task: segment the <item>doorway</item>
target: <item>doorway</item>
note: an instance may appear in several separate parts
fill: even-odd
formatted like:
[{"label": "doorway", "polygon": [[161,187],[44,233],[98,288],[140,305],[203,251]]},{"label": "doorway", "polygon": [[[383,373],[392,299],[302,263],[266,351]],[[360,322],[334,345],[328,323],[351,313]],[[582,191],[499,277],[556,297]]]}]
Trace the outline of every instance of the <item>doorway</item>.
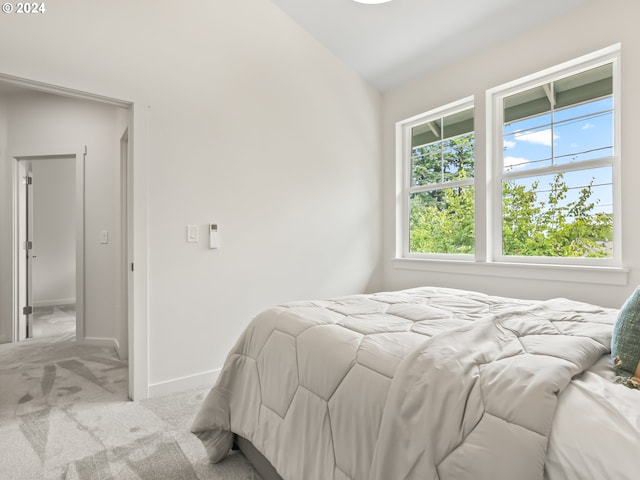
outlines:
[{"label": "doorway", "polygon": [[[148,274],[147,241],[148,237],[147,218],[147,156],[150,106],[139,98],[131,101],[0,73],[0,93],[7,95],[26,90],[51,94],[55,96],[123,108],[118,115],[120,125],[127,124],[125,135],[121,129],[114,139],[114,147],[120,135],[124,163],[127,167],[126,184],[122,184],[126,192],[127,213],[126,228],[120,223],[94,226],[96,216],[87,217],[91,231],[85,233],[90,252],[85,250],[85,255],[92,255],[96,248],[95,243],[102,244],[102,229],[105,228],[105,238],[109,238],[109,226],[114,230],[110,243],[121,246],[118,250],[118,268],[126,267],[120,278],[127,278],[126,293],[123,283],[113,305],[118,305],[116,312],[122,315],[119,331],[126,335],[118,350],[122,358],[129,357],[129,396],[135,400],[148,398]],[[86,147],[56,152],[39,147],[43,145],[74,145],[75,140],[67,140],[56,137],[59,125],[44,130],[51,140],[43,142],[40,136],[33,142],[25,142],[24,138],[17,143],[21,146],[32,144],[36,146],[37,152],[20,150],[17,155],[11,148],[0,149],[0,182],[7,197],[0,198],[0,214],[10,226],[1,237],[2,248],[0,280],[2,286],[0,308],[0,342],[15,342],[17,338],[18,308],[18,243],[16,239],[17,222],[16,181],[19,158],[74,153],[77,169],[82,168],[86,159]],[[111,346],[113,342],[92,315],[92,323],[85,325],[86,294],[94,306],[101,301],[100,278],[96,282],[94,276],[83,292],[85,263],[89,266],[93,258],[78,255],[76,259],[76,307],[77,311],[76,338],[92,345]],[[3,141],[2,129],[6,127],[7,104],[0,103],[0,144],[6,141],[6,133]],[[78,225],[82,222],[84,212],[76,211]],[[84,175],[76,170],[76,181],[79,185]],[[73,130],[76,136],[84,128],[81,124],[79,129]],[[126,247],[123,243],[121,235],[126,235]],[[82,189],[77,189],[76,195],[82,195]],[[78,245],[85,237],[77,237]],[[25,131],[36,131],[25,127]],[[135,276],[133,273],[135,257]],[[113,152],[117,159],[117,150]],[[108,288],[115,284],[106,284]]]},{"label": "doorway", "polygon": [[76,208],[75,156],[62,156],[31,157],[18,159],[18,210],[19,236],[18,245],[21,246],[18,277],[20,282],[19,326],[18,339],[51,337],[74,338],[76,331],[76,229],[74,212]]},{"label": "doorway", "polygon": [[15,215],[14,262],[16,266],[14,279],[17,296],[15,316],[14,341],[51,336],[61,336],[83,338],[84,322],[84,152],[57,152],[50,150],[55,153],[34,155],[22,154],[14,156],[14,211]]}]

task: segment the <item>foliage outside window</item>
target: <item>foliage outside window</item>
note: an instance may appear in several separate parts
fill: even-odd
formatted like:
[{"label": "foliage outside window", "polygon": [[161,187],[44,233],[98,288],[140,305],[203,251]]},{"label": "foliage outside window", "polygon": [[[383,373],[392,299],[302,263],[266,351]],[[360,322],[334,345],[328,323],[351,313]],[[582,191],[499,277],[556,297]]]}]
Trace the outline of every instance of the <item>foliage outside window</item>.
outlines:
[{"label": "foliage outside window", "polygon": [[428,254],[473,254],[475,249],[474,206],[474,181],[475,165],[473,108],[466,105],[462,109],[446,110],[442,113],[424,115],[408,129],[410,137],[410,157],[408,199],[409,233],[409,253]]},{"label": "foliage outside window", "polygon": [[499,97],[503,105],[502,160],[499,173],[501,195],[501,256],[508,257],[588,258],[612,258],[614,254],[614,197],[613,193],[614,129],[613,63],[607,63],[576,73],[566,74],[527,89]]}]

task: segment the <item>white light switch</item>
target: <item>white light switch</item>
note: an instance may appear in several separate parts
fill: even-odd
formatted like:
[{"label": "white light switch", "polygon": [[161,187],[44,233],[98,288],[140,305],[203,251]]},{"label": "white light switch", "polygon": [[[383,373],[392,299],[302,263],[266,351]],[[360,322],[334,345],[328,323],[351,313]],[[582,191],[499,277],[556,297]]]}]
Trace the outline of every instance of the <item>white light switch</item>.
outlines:
[{"label": "white light switch", "polygon": [[199,229],[198,225],[188,225],[187,228],[187,242],[190,243],[197,243],[199,240]]},{"label": "white light switch", "polygon": [[99,240],[101,244],[108,244],[108,231],[104,230],[101,230],[99,236]]}]

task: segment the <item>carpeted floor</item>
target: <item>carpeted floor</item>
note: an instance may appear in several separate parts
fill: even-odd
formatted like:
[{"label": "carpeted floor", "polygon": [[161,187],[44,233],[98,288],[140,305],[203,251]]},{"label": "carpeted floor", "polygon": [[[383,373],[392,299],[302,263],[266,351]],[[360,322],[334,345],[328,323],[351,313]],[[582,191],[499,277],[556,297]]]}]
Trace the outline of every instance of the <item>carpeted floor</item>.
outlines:
[{"label": "carpeted floor", "polygon": [[113,349],[76,345],[72,330],[53,336],[36,338],[13,345],[0,345],[0,479],[5,480],[77,480],[157,480],[256,480],[260,478],[253,468],[240,453],[233,453],[216,466],[209,463],[202,445],[189,431],[190,424],[208,390],[191,391],[141,402],[132,402],[127,399],[128,370],[126,363],[118,359]]}]

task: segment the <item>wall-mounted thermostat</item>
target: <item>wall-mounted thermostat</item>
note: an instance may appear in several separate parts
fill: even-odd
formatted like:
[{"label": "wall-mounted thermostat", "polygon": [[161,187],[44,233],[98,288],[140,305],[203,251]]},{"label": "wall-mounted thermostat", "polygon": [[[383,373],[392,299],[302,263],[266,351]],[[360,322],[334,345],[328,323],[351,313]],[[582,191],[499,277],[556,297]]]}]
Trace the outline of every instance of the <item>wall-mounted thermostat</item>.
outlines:
[{"label": "wall-mounted thermostat", "polygon": [[209,227],[209,248],[212,249],[216,249],[220,247],[220,233],[219,229],[218,224],[210,224]]}]

